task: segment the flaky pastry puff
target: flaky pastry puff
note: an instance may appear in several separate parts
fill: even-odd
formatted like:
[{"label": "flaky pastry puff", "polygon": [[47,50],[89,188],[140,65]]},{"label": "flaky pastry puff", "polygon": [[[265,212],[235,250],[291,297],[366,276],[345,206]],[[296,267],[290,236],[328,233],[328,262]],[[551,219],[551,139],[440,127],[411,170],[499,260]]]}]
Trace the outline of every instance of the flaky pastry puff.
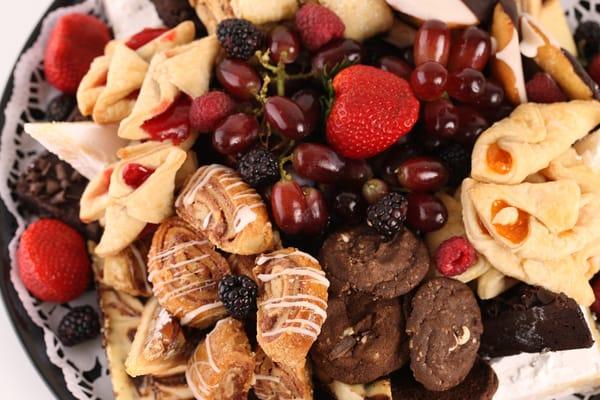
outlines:
[{"label": "flaky pastry puff", "polygon": [[255,396],[262,400],[313,400],[313,393],[310,363],[297,368],[289,368],[274,362],[265,354],[263,350],[259,347],[256,352],[255,383],[253,387]]},{"label": "flaky pastry puff", "polygon": [[186,381],[197,399],[212,400],[234,400],[246,398],[254,379],[255,360],[242,323],[232,318],[226,318],[218,322],[213,330],[199,344],[188,362],[186,373]]},{"label": "flaky pastry puff", "polygon": [[257,258],[254,273],[259,286],[257,322],[257,340],[264,352],[274,361],[287,367],[296,368],[304,365],[308,351],[318,336],[327,317],[327,306],[329,281],[315,258],[294,248],[287,248],[262,255]]}]

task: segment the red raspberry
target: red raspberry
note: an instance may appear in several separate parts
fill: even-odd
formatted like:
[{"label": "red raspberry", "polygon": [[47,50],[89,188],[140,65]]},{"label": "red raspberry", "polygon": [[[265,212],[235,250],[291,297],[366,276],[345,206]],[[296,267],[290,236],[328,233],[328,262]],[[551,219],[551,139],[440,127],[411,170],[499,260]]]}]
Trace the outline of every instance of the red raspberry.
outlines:
[{"label": "red raspberry", "polygon": [[215,130],[219,123],[232,114],[235,110],[235,101],[228,95],[221,91],[212,91],[193,100],[190,110],[190,114],[189,118],[192,127],[200,132],[205,133],[210,132]]},{"label": "red raspberry", "polygon": [[21,237],[17,253],[17,262],[20,277],[24,285],[34,296],[43,301],[62,303],[70,301],[80,296],[87,288],[90,282],[91,272],[89,259],[84,239],[78,232],[62,222],[54,219],[41,219],[28,226]]},{"label": "red raspberry", "polygon": [[597,317],[600,317],[600,276],[595,276],[597,277],[592,280],[591,285],[595,296],[595,300],[594,302],[590,307],[591,311],[595,313]]},{"label": "red raspberry", "polygon": [[310,3],[303,6],[296,14],[296,26],[299,31],[302,40],[306,48],[313,52],[328,43],[332,40],[343,36],[345,30],[345,26],[343,22],[334,12],[323,6],[314,3]]},{"label": "red raspberry", "polygon": [[587,71],[594,81],[600,85],[600,54],[599,54],[594,57],[587,67]]},{"label": "red raspberry", "polygon": [[548,103],[563,102],[568,100],[568,98],[552,77],[552,76],[546,73],[538,72],[533,77],[526,85],[526,89],[528,100],[529,102],[538,103]]},{"label": "red raspberry", "polygon": [[477,260],[477,253],[469,241],[465,237],[459,236],[455,236],[443,242],[438,248],[435,255],[435,260],[438,271],[443,275],[447,277],[450,277],[462,274],[470,268]]}]

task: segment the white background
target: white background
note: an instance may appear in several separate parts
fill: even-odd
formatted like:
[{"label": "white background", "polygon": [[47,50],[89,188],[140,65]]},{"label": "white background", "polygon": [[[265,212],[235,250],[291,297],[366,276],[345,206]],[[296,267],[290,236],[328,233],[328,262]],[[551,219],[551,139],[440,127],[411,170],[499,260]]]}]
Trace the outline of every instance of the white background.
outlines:
[{"label": "white background", "polygon": [[[0,312],[0,400],[48,400],[55,399],[31,363],[16,335],[7,315],[5,305],[1,304]],[[20,0],[18,1],[0,1],[0,53],[2,57],[0,63],[0,89],[3,89],[16,58],[34,26],[51,2],[50,0]]]}]

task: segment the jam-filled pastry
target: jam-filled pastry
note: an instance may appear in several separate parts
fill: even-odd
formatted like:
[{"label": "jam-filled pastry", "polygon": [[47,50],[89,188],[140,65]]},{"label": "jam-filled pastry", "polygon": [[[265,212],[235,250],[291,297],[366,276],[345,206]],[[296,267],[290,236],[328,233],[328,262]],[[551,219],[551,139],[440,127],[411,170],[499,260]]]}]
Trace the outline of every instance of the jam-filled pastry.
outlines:
[{"label": "jam-filled pastry", "polygon": [[105,124],[119,122],[129,114],[133,108],[138,92],[141,87],[151,59],[157,52],[169,49],[193,41],[195,34],[194,22],[186,21],[174,28],[163,33],[140,47],[136,47],[127,41],[113,41],[108,44],[105,50],[105,54],[96,58],[92,63],[89,70],[82,80],[77,92],[77,101],[80,112],[85,116],[91,115],[95,122]]},{"label": "jam-filled pastry", "polygon": [[600,99],[600,89],[597,84],[589,75],[581,65],[578,60],[567,51],[561,48],[559,43],[546,31],[542,27],[538,22],[528,15],[523,15],[519,18],[522,35],[522,40],[520,44],[520,48],[521,52],[525,57],[532,58],[541,69],[551,75],[567,95],[571,99],[577,99],[586,100],[594,98]]},{"label": "jam-filled pastry", "polygon": [[294,400],[298,399],[309,400],[313,400],[313,393],[310,366],[309,362],[297,368],[290,368],[272,361],[264,352],[260,347],[256,352],[255,383],[253,387],[254,393],[259,400]]},{"label": "jam-filled pastry", "polygon": [[495,6],[490,34],[495,41],[496,45],[496,51],[490,60],[493,76],[500,82],[504,89],[506,97],[512,104],[516,105],[527,102],[524,74],[519,45],[518,22],[517,10],[516,5],[513,0],[501,1]]},{"label": "jam-filled pastry", "polygon": [[385,0],[373,0],[366,2],[363,0],[319,0],[319,3],[328,8],[338,15],[345,25],[344,37],[358,41],[362,41],[381,33],[388,31],[392,26],[394,22],[394,18],[391,8],[386,4]]},{"label": "jam-filled pastry", "polygon": [[273,233],[266,207],[259,194],[242,180],[240,176],[232,169],[218,164],[213,164],[199,168],[185,186],[176,201],[176,210],[178,215],[207,237],[218,248],[229,253],[244,255],[257,254],[271,249],[273,245]]},{"label": "jam-filled pastry", "polygon": [[[105,188],[107,170],[98,180],[92,180],[82,196],[80,215],[101,216],[98,204],[93,201],[95,197],[101,205],[107,205],[103,216],[105,227],[104,233],[96,249],[96,253],[103,257],[117,254],[133,242],[143,230],[147,223],[157,224],[173,214],[173,206],[176,174],[185,161],[186,151],[167,143],[148,142],[121,149],[117,155],[122,159],[111,168],[107,195],[100,190]],[[85,207],[94,206],[91,211]]]},{"label": "jam-filled pastry", "polygon": [[178,217],[171,217],[161,224],[154,235],[149,256],[149,279],[152,284],[154,293],[160,304],[170,313],[179,319],[182,324],[200,328],[206,328],[227,314],[218,296],[218,282],[224,276],[231,272],[227,262],[199,232]]},{"label": "jam-filled pastry", "polygon": [[462,193],[463,215],[467,236],[477,251],[484,255],[494,268],[506,275],[533,285],[539,285],[555,292],[562,292],[573,298],[581,305],[588,306],[594,301],[594,295],[588,282],[590,273],[597,267],[594,257],[598,256],[597,246],[600,236],[600,198],[594,194],[581,194],[576,183],[572,181],[562,181],[533,184],[527,183],[511,186],[478,183],[467,178],[463,183]]},{"label": "jam-filled pastry", "polygon": [[118,133],[120,137],[132,140],[170,140],[177,144],[189,142],[193,134],[187,120],[175,121],[176,125],[164,131],[164,119],[174,112],[189,109],[191,98],[197,98],[208,91],[213,65],[219,50],[218,40],[212,35],[175,48],[163,51],[155,55],[152,60],[134,107],[130,115],[121,122]]},{"label": "jam-filled pastry", "polygon": [[118,291],[134,296],[150,297],[152,293],[147,277],[147,255],[150,247],[148,240],[137,240],[116,255],[106,257],[101,260],[102,268],[102,283]]},{"label": "jam-filled pastry", "polygon": [[315,258],[292,247],[262,255],[257,258],[254,273],[259,286],[257,322],[257,339],[260,346],[273,361],[286,366],[295,368],[304,365],[308,351],[317,338],[327,317],[327,306],[329,281]]},{"label": "jam-filled pastry", "polygon": [[127,373],[133,377],[145,375],[155,375],[166,376],[174,374],[180,366],[186,363],[188,354],[190,350],[180,324],[165,309],[161,307],[156,299],[152,298],[145,304],[141,319],[125,364]]},{"label": "jam-filled pastry", "polygon": [[226,318],[218,322],[214,328],[197,347],[188,362],[186,373],[186,380],[196,399],[207,400],[230,400],[245,399],[254,380],[255,360],[242,323],[232,318]]},{"label": "jam-filled pastry", "polygon": [[600,102],[575,100],[567,103],[539,104],[529,103],[517,107],[510,116],[495,124],[481,134],[475,145],[472,156],[472,177],[478,181],[508,184],[521,183],[530,175],[540,171],[548,166],[550,162],[568,150],[574,142],[584,137],[600,123]]}]

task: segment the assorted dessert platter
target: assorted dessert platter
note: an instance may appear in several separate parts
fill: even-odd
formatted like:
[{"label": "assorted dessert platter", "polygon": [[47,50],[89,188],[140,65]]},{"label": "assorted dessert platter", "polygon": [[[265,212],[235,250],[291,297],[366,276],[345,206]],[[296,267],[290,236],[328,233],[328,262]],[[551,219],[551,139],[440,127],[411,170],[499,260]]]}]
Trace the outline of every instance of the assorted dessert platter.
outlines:
[{"label": "assorted dessert platter", "polygon": [[317,0],[174,0],[134,1],[104,0],[105,18],[72,12],[57,19],[45,48],[44,77],[60,93],[49,102],[44,121],[26,123],[23,130],[47,149],[26,170],[12,189],[31,219],[19,240],[15,263],[23,285],[39,302],[67,303],[94,289],[100,307],[74,306],[54,332],[64,347],[73,347],[102,334],[116,400],[145,399],[307,399],[370,400],[439,399],[457,400],[551,399],[575,393],[592,393],[600,383],[600,338],[595,313],[600,313],[600,126],[600,24],[584,19],[572,34],[559,0]]}]

